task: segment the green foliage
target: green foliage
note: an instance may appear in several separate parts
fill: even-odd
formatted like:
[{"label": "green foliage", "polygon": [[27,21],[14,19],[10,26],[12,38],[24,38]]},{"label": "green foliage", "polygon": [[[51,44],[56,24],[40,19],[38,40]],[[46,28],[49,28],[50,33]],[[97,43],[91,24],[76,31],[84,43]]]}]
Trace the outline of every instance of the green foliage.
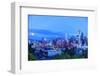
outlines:
[{"label": "green foliage", "polygon": [[54,59],[70,59],[72,57],[67,53],[63,53],[60,55],[58,55],[53,58]]},{"label": "green foliage", "polygon": [[63,53],[60,55],[55,56],[53,59],[75,59],[86,58],[82,55],[76,55],[70,56],[70,53],[69,55],[66,51],[65,53]]},{"label": "green foliage", "polygon": [[28,60],[31,61],[32,60],[36,60],[36,57],[31,53],[29,53],[28,56]]}]

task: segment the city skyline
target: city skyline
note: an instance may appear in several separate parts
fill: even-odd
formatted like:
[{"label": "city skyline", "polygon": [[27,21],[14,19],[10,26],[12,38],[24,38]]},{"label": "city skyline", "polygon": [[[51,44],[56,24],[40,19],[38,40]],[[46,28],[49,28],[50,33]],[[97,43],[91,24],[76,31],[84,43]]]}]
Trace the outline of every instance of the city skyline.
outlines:
[{"label": "city skyline", "polygon": [[36,15],[28,15],[28,59],[29,61],[34,60],[44,60],[61,59],[71,59],[84,58],[88,58],[88,27],[88,17],[84,17],[70,16],[58,16]]}]

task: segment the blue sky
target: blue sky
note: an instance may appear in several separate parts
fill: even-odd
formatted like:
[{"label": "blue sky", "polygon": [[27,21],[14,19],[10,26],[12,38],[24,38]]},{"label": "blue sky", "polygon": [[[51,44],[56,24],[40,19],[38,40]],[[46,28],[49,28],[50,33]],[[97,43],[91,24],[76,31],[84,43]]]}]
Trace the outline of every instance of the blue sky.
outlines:
[{"label": "blue sky", "polygon": [[48,16],[44,15],[46,16],[40,15],[28,15],[28,28],[29,30],[32,29],[30,30],[34,29],[32,30],[36,29],[43,30],[47,30],[55,32],[58,32],[71,34],[75,34],[79,31],[77,30],[81,30],[85,35],[87,35],[88,29],[88,17],[84,17],[72,16]]}]

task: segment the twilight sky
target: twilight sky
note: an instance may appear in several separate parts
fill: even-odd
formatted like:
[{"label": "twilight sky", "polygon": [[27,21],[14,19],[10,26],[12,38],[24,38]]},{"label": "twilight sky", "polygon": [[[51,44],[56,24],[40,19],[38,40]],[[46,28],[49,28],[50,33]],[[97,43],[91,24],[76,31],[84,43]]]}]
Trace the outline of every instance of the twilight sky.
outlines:
[{"label": "twilight sky", "polygon": [[75,34],[79,31],[77,30],[81,30],[85,35],[87,35],[88,29],[88,17],[84,17],[72,16],[52,16],[48,15],[50,16],[44,15],[45,16],[41,15],[28,15],[28,29],[31,30],[29,29],[33,30],[31,29],[35,30],[33,29],[42,30],[47,30],[55,32],[58,32],[71,34]]}]

